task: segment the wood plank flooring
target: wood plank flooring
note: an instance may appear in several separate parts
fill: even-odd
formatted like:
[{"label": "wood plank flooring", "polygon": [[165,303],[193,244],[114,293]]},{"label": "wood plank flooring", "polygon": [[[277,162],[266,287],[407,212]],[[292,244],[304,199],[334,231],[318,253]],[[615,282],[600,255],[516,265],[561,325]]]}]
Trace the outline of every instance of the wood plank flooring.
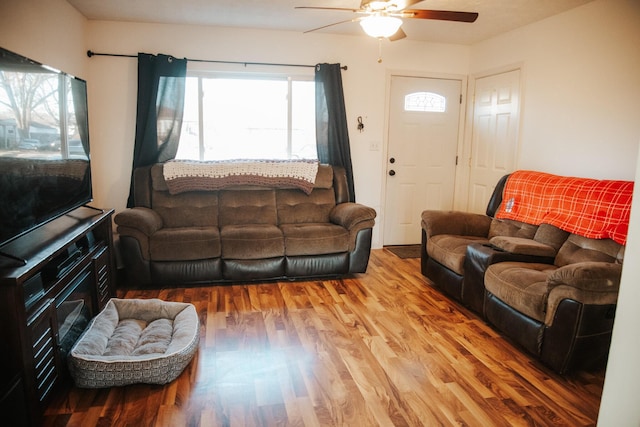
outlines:
[{"label": "wood plank flooring", "polygon": [[191,302],[196,306],[201,322],[201,340],[198,355],[177,380],[165,386],[139,385],[99,390],[71,388],[70,393],[56,397],[45,413],[45,426],[484,426],[588,426],[596,423],[604,377],[603,372],[579,372],[566,377],[558,376],[516,348],[468,310],[445,297],[420,274],[419,259],[401,259],[384,249],[373,250],[367,273],[349,279],[146,290],[119,290],[120,298],[153,298]]}]

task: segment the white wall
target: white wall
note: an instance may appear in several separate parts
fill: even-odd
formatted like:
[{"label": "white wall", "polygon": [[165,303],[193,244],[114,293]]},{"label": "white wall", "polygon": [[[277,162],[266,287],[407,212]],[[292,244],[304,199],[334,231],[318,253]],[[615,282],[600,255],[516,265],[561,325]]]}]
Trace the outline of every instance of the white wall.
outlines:
[{"label": "white wall", "polygon": [[636,157],[640,127],[640,33],[640,3],[636,0],[600,0],[473,46],[470,73],[475,74],[510,64],[523,63],[524,86],[519,161],[518,167],[568,175],[601,178],[634,180]]},{"label": "white wall", "polygon": [[48,65],[84,79],[88,79],[86,67],[89,59],[85,55],[85,29],[86,19],[74,8],[64,0],[0,0],[0,46],[4,48],[44,64]]},{"label": "white wall", "polygon": [[[640,300],[640,262],[636,261],[640,259],[640,185],[635,185],[630,228],[625,253],[625,258],[613,335],[598,421],[598,425],[602,427],[617,427],[636,426],[640,425],[640,405],[638,401],[640,394],[640,369],[638,365],[640,358],[640,335],[637,330],[640,323],[640,311],[638,307]],[[640,157],[637,164],[636,177],[640,177]]]}]

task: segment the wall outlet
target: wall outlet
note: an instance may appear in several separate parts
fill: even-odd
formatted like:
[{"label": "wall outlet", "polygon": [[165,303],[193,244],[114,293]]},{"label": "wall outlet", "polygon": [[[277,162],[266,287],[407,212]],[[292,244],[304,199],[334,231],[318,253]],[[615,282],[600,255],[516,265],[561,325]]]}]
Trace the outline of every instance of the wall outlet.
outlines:
[{"label": "wall outlet", "polygon": [[376,141],[371,141],[370,143],[369,150],[372,151],[379,151],[380,149],[380,142]]}]

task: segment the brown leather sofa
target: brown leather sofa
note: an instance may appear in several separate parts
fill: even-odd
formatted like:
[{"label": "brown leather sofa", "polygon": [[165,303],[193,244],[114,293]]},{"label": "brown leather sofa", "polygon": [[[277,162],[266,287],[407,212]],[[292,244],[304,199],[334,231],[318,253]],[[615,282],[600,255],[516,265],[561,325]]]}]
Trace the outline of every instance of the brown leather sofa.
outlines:
[{"label": "brown leather sofa", "polygon": [[370,253],[372,233],[376,214],[372,208],[349,202],[346,176],[343,168],[326,165],[319,166],[313,190],[308,194],[295,188],[252,186],[238,186],[206,191],[192,191],[176,194],[170,193],[163,175],[162,164],[151,165],[134,171],[134,207],[121,212],[115,216],[127,281],[132,284],[174,284],[304,278],[323,276],[342,276],[366,271]]},{"label": "brown leather sofa", "polygon": [[422,213],[422,249],[421,272],[446,293],[478,314],[493,326],[557,372],[562,373],[576,369],[589,369],[601,367],[606,360],[610,342],[622,265],[624,246],[609,239],[592,239],[569,233],[549,224],[533,225],[512,220],[496,219],[495,214],[500,205],[507,175],[496,186],[485,215],[460,212],[426,211]]}]

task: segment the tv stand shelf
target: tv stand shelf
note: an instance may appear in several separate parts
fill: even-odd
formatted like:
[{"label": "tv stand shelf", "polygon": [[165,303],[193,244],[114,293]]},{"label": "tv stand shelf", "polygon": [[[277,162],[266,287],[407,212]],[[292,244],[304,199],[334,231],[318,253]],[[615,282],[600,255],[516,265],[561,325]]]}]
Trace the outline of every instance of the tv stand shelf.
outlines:
[{"label": "tv stand shelf", "polygon": [[[115,270],[112,228],[113,210],[100,211],[94,208],[80,207],[3,246],[0,250],[11,257],[0,256],[0,340],[6,344],[0,355],[0,410],[7,425],[26,426],[40,425],[44,411],[51,397],[70,383],[66,367],[66,355],[90,319],[98,313],[115,293]],[[18,263],[14,258],[26,260],[26,264]]]}]

